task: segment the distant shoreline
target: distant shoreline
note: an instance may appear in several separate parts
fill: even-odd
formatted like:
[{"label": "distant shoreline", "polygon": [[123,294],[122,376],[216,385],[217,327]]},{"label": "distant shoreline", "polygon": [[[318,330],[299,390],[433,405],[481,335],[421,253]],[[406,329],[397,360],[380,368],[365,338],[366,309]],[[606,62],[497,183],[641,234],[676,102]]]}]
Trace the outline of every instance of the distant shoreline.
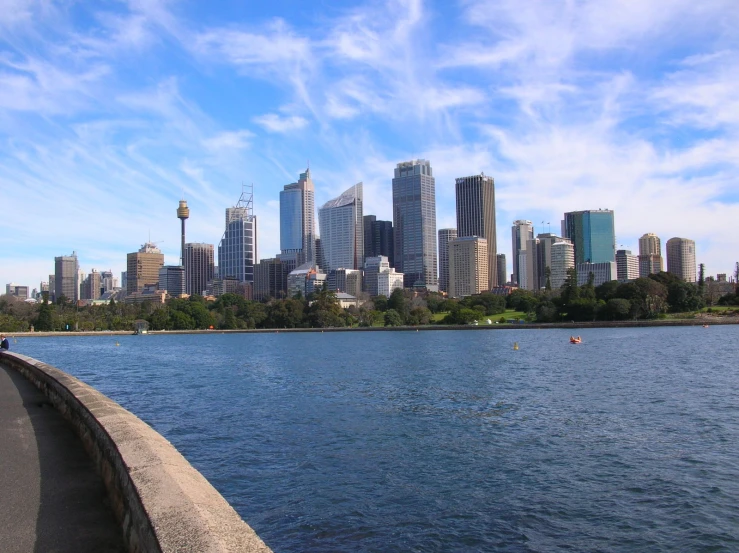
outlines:
[{"label": "distant shoreline", "polygon": [[[563,329],[616,328],[629,328],[683,326],[701,326],[706,324],[710,326],[739,324],[739,317],[705,317],[698,319],[652,320],[638,321],[607,321],[556,323],[516,323],[473,325],[432,325],[388,327],[359,327],[268,329],[241,329],[227,330],[223,329],[201,330],[178,330],[148,331],[149,335],[203,334],[262,333],[337,332],[345,332],[358,331],[366,332],[401,331],[472,330],[476,331],[491,330]],[[61,331],[57,332],[33,332],[5,333],[8,338],[23,337],[70,337],[93,336],[121,336],[134,335],[133,331]]]}]

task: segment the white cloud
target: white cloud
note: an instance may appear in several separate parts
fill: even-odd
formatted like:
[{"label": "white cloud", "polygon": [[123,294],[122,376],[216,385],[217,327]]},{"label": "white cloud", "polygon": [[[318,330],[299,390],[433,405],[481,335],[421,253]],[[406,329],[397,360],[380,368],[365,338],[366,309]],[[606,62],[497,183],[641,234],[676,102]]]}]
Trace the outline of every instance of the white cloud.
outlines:
[{"label": "white cloud", "polygon": [[203,140],[203,145],[208,149],[212,151],[218,151],[226,149],[240,150],[249,147],[250,140],[255,135],[251,132],[244,129],[239,131],[230,131],[222,132],[212,137]]},{"label": "white cloud", "polygon": [[308,120],[303,117],[294,115],[290,116],[281,116],[277,114],[271,113],[252,118],[254,122],[261,126],[266,130],[273,133],[285,133],[301,129],[308,125]]}]

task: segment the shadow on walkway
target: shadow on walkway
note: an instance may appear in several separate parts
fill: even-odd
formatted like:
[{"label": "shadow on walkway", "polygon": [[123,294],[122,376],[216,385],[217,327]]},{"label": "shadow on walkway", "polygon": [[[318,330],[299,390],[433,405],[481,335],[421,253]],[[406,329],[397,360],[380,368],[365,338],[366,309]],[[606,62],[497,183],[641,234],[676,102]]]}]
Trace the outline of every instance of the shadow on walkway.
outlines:
[{"label": "shadow on walkway", "polygon": [[43,394],[16,371],[0,365],[0,488],[2,495],[0,502],[0,550],[4,553],[93,553],[122,553],[126,550],[121,532],[108,501],[104,485],[82,443],[71,427],[54,408]]}]

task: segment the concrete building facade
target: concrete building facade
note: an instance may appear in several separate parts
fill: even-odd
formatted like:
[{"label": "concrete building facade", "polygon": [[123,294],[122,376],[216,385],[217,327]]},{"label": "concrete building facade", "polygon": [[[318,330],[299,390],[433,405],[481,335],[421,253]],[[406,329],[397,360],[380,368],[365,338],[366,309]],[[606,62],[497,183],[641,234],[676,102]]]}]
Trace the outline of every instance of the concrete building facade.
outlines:
[{"label": "concrete building facade", "polygon": [[560,289],[567,279],[567,271],[575,266],[575,256],[574,245],[569,241],[562,240],[552,244],[550,253],[551,259],[551,269],[550,279],[552,290],[556,290]]},{"label": "concrete building facade", "polygon": [[661,242],[659,237],[653,233],[645,233],[639,240],[639,254],[638,258],[639,268],[639,276],[645,278],[652,274],[656,274],[664,270],[663,259],[661,253]]},{"label": "concrete building facade", "polygon": [[76,251],[69,256],[60,256],[55,258],[54,293],[54,299],[58,300],[62,295],[70,301],[76,302],[79,298],[79,266]]},{"label": "concrete building facade", "polygon": [[456,238],[449,243],[449,297],[458,298],[481,293],[487,290],[490,282],[488,272],[490,266],[488,256],[488,244],[485,238],[474,236]]},{"label": "concrete building facade", "polygon": [[457,238],[457,229],[451,228],[438,229],[438,247],[439,279],[438,281],[439,291],[448,292],[449,288],[449,242]]},{"label": "concrete building facade", "polygon": [[195,294],[202,295],[206,293],[209,283],[213,280],[215,271],[214,262],[214,245],[203,243],[185,243],[185,282],[186,294],[191,295]]},{"label": "concrete building facade", "polygon": [[596,287],[601,285],[608,281],[617,280],[617,267],[616,262],[603,262],[599,263],[584,263],[576,265],[578,287],[588,283],[591,273],[593,276],[593,285]]},{"label": "concrete building facade", "polygon": [[[525,273],[525,263],[521,263],[521,255],[525,256],[529,245],[530,241],[534,239],[534,228],[532,222],[527,220],[515,220],[512,226],[512,282],[522,288],[527,288],[521,281],[526,280]],[[527,259],[524,256],[523,261]]]},{"label": "concrete building facade", "polygon": [[478,237],[486,239],[487,245],[488,264],[486,289],[490,290],[498,284],[496,259],[497,251],[494,178],[482,174],[459,178],[455,179],[457,232],[459,238],[466,237]]},{"label": "concrete building facade", "polygon": [[667,263],[667,272],[675,275],[687,282],[696,282],[696,257],[695,242],[691,239],[675,237],[668,240],[666,245]]},{"label": "concrete building facade", "polygon": [[630,250],[616,250],[617,279],[621,281],[633,280],[640,277],[639,264],[639,260],[638,256],[632,254]]}]

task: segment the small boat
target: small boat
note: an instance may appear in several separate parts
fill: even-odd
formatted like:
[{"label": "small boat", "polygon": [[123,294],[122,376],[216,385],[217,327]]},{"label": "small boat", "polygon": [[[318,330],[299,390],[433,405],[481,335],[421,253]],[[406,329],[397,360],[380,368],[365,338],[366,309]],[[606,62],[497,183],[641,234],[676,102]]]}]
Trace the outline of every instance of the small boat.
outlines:
[{"label": "small boat", "polygon": [[581,337],[575,337],[571,336],[570,339],[570,343],[575,344],[580,344],[582,341]]},{"label": "small boat", "polygon": [[703,324],[703,328],[707,328],[710,326],[707,324]]}]

